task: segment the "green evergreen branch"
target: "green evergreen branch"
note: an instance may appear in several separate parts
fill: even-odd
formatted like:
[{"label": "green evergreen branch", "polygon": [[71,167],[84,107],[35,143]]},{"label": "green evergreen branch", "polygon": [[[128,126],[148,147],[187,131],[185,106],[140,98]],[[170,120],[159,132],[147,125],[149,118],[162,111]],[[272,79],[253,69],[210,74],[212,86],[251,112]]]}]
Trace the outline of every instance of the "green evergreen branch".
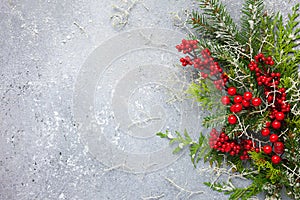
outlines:
[{"label": "green evergreen branch", "polygon": [[208,116],[206,116],[202,122],[202,125],[207,128],[210,127],[218,127],[225,124],[226,120],[226,118],[227,114],[225,113],[216,113],[216,114]]},{"label": "green evergreen branch", "polygon": [[281,170],[279,169],[274,168],[273,166],[261,152],[259,153],[254,152],[256,151],[250,151],[249,154],[252,160],[254,165],[256,166],[258,171],[262,174],[265,174],[266,178],[269,179],[272,184],[278,183],[280,181],[282,174]]},{"label": "green evergreen branch", "polygon": [[[239,68],[241,64],[239,60],[240,60],[239,54],[247,56],[247,55],[238,48],[234,48],[231,46],[226,45],[222,44],[222,45],[217,42],[207,38],[201,38],[203,39],[197,41],[199,42],[198,44],[201,49],[210,49],[211,53],[212,53],[212,57],[217,58],[217,61],[222,64],[222,66],[225,68],[229,68],[227,67],[232,66],[236,68]],[[193,39],[198,39],[194,37]]]},{"label": "green evergreen branch", "polygon": [[214,35],[221,40],[226,41],[236,41],[237,28],[230,15],[227,11],[224,5],[218,0],[198,0],[199,4],[199,7],[204,11],[202,16],[209,16],[209,18],[207,18],[207,21],[210,22],[209,25],[214,31]]},{"label": "green evergreen branch", "polygon": [[[191,83],[188,88],[186,92],[190,95],[190,97],[196,100],[196,102],[200,103],[203,109],[210,110],[212,110],[212,108],[218,106],[216,99],[218,98],[218,91],[211,85],[213,84],[209,82],[211,81],[207,81],[204,79],[198,79],[198,83]],[[215,92],[211,92],[214,91],[215,89]]]},{"label": "green evergreen branch", "polygon": [[237,40],[238,30],[236,25],[233,21],[230,15],[223,4],[218,0],[198,0],[200,9],[204,12],[200,14],[199,12],[195,11],[192,12],[192,20],[189,22],[196,31],[200,34],[202,38],[206,38],[218,44],[224,45],[232,51],[236,52],[235,56],[239,55],[236,53],[243,53],[243,47]]},{"label": "green evergreen branch", "polygon": [[298,28],[299,23],[298,19],[299,15],[298,10],[299,12],[299,3],[292,8],[292,14],[288,14],[288,21],[285,26],[283,22],[283,18],[281,14],[277,13],[274,18],[270,17],[264,20],[263,25],[268,31],[268,41],[265,46],[264,51],[274,57],[276,61],[276,65],[274,69],[280,72],[283,78],[288,77],[292,78],[294,81],[298,81],[298,67],[300,60],[300,53],[299,46],[300,32],[300,28]]},{"label": "green evergreen branch", "polygon": [[191,160],[194,165],[195,168],[196,166],[196,164],[209,153],[210,150],[211,152],[210,146],[209,148],[207,137],[200,133],[199,140],[198,138],[198,143],[193,143],[190,147],[190,154]]},{"label": "green evergreen branch", "polygon": [[244,4],[243,5],[242,11],[243,15],[241,18],[241,30],[238,36],[239,40],[242,44],[246,44],[247,48],[246,48],[250,55],[250,57],[253,57],[255,53],[257,53],[261,44],[261,42],[259,39],[261,28],[258,24],[260,24],[261,20],[262,17],[263,19],[264,13],[264,9],[263,0],[246,0]]},{"label": "green evergreen branch", "polygon": [[173,153],[177,153],[184,149],[184,147],[189,146],[195,143],[188,134],[186,130],[184,130],[184,132],[183,136],[177,131],[175,131],[176,137],[175,137],[167,130],[166,129],[166,133],[158,132],[156,135],[162,138],[166,138],[170,140],[169,144],[171,145],[175,143],[177,143],[177,147],[173,150]]},{"label": "green evergreen branch", "polygon": [[249,199],[251,197],[255,196],[261,192],[263,188],[264,184],[264,180],[260,175],[256,175],[252,184],[247,187],[243,188],[238,188],[233,185],[231,181],[231,179],[229,176],[229,180],[226,182],[219,182],[213,183],[207,182],[203,183],[208,186],[214,190],[219,192],[223,192],[225,194],[230,195],[229,198],[231,200],[236,200],[240,199],[245,200]]}]

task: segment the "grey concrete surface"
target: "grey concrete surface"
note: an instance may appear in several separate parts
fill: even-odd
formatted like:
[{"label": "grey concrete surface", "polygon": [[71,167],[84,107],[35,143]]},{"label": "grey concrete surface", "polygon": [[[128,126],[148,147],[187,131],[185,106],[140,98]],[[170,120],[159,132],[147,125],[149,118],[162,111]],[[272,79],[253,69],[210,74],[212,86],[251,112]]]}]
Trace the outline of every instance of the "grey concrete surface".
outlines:
[{"label": "grey concrete surface", "polygon": [[[182,131],[185,127],[195,137],[199,131],[206,131],[198,124],[204,113],[189,101],[180,101],[182,97],[182,89],[187,81],[181,69],[173,66],[179,57],[174,47],[185,33],[178,17],[184,17],[184,10],[195,8],[195,2],[188,0],[142,0],[134,3],[130,0],[94,0],[90,1],[52,0],[43,1],[23,0],[0,0],[0,169],[0,200],[54,200],[58,199],[83,200],[109,200],[162,199],[166,200],[179,199],[228,199],[225,195],[212,191],[201,183],[210,179],[209,175],[194,169],[186,152],[173,156],[167,141],[157,138],[154,134],[158,131],[168,129]],[[281,10],[287,14],[298,0],[276,3],[267,1],[269,9]],[[225,2],[237,23],[242,1],[229,0]],[[177,188],[175,184],[185,189]]]}]

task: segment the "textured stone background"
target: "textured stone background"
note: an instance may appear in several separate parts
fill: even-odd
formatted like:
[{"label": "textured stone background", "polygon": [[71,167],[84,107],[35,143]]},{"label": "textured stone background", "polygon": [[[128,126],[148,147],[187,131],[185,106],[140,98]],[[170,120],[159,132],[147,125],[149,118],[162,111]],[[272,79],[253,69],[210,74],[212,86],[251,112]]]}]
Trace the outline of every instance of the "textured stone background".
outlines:
[{"label": "textured stone background", "polygon": [[[192,166],[187,154],[174,158],[175,162],[166,162],[155,171],[147,170],[127,170],[123,167],[105,163],[101,156],[90,153],[88,145],[81,140],[80,125],[74,116],[74,101],[77,79],[83,72],[82,67],[92,52],[106,41],[112,41],[112,46],[117,45],[113,38],[125,32],[148,27],[155,29],[163,28],[184,33],[176,17],[183,16],[184,9],[195,7],[193,1],[177,0],[142,0],[133,5],[130,0],[95,0],[91,1],[51,0],[46,1],[20,0],[0,0],[0,155],[0,199],[6,200],[59,199],[80,199],[84,200],[99,199],[146,199],[151,196],[156,197],[147,199],[228,199],[224,195],[214,192],[203,186],[202,182],[209,180],[209,176],[200,174]],[[143,152],[146,156],[153,148],[168,147],[167,141],[157,140],[153,135],[143,139],[135,138],[138,142],[112,126],[110,131],[104,131],[104,137],[111,139],[111,146],[116,145],[120,150],[129,154]],[[143,48],[136,52],[129,49],[123,61],[124,66],[151,65],[152,68],[160,64],[173,67],[171,61],[178,58],[156,48],[148,50]],[[298,0],[283,2],[267,0],[268,9],[282,10],[286,14]],[[237,22],[242,2],[233,0],[224,1]],[[203,191],[204,193],[191,196],[168,182],[166,178],[172,179],[175,183],[191,191]],[[122,69],[122,59],[117,57],[109,63],[102,64],[114,69]],[[93,93],[96,104],[108,96],[102,93],[101,87]],[[194,128],[198,123],[195,119],[187,123],[187,129],[192,132],[200,131]],[[133,100],[144,102],[146,107],[152,102],[146,98],[140,99],[132,94]],[[157,128],[161,129],[178,125],[174,120]],[[129,20],[123,27],[112,27],[119,20]],[[174,111],[175,107],[169,107],[162,102],[158,102],[164,109]],[[136,112],[133,101],[128,108],[129,114]],[[102,74],[98,81],[115,76],[111,74]],[[103,51],[103,55],[114,55],[114,50]],[[95,106],[95,110],[101,114],[102,107]],[[148,88],[144,85],[138,92],[142,93]],[[126,10],[128,14],[115,8],[114,5]],[[162,95],[163,90],[157,89],[157,95]],[[109,120],[113,115],[104,116]],[[147,129],[147,124],[141,128]],[[165,155],[161,155],[162,161]]]}]

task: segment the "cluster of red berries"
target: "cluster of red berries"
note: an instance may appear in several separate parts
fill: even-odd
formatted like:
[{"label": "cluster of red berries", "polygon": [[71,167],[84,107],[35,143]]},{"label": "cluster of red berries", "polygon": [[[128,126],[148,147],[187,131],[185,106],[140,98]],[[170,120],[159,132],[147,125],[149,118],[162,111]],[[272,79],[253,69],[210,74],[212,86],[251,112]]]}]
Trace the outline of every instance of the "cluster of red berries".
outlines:
[{"label": "cluster of red berries", "polygon": [[241,160],[248,160],[250,159],[249,154],[250,151],[254,151],[258,153],[262,150],[265,154],[269,155],[273,153],[273,148],[276,154],[272,155],[271,160],[274,164],[277,164],[281,162],[281,158],[278,154],[282,154],[284,151],[284,146],[283,142],[278,141],[278,137],[275,133],[270,136],[270,141],[272,142],[272,146],[270,145],[266,145],[261,148],[261,149],[257,147],[256,143],[249,139],[239,139],[238,143],[237,140],[230,140],[228,136],[223,132],[219,133],[214,127],[210,133],[209,144],[211,148],[221,152],[223,153],[227,153],[232,156],[234,156],[238,155]]},{"label": "cluster of red berries", "polygon": [[193,65],[193,63],[190,57],[188,56],[185,57],[183,58],[184,57],[180,58],[180,62],[182,63],[182,66]]},{"label": "cluster of red berries", "polygon": [[[242,138],[231,140],[225,132],[218,133],[214,128],[210,134],[209,144],[211,148],[224,153],[227,153],[232,156],[239,156],[241,160],[246,160],[250,159],[248,155],[249,151],[263,152],[271,157],[271,161],[275,164],[281,163],[281,158],[279,155],[283,154],[284,150],[284,143],[280,141],[278,134],[284,123],[285,116],[291,109],[289,104],[285,101],[286,97],[285,88],[279,88],[281,74],[277,72],[273,72],[271,68],[275,63],[272,57],[259,53],[255,56],[253,61],[250,62],[248,66],[250,70],[254,75],[257,85],[263,87],[264,91],[264,97],[254,97],[252,92],[248,91],[237,93],[236,87],[226,87],[227,95],[222,97],[221,100],[222,104],[228,106],[231,112],[227,120],[229,124],[234,125],[238,122],[237,114],[245,110],[249,110],[259,107],[263,102],[261,98],[265,99],[266,105],[269,112],[269,118],[261,132],[262,137],[269,137],[269,143],[260,148],[256,146],[257,144],[248,138]],[[177,45],[176,47],[178,51],[188,55],[179,59],[183,67],[184,66],[191,65],[200,72],[202,78],[212,80],[216,88],[220,90],[224,89],[228,81],[228,77],[226,73],[225,74],[217,62],[215,62],[208,49],[203,49],[198,57],[198,40],[187,40],[183,39],[181,44]]]},{"label": "cluster of red berries", "polygon": [[[279,85],[280,77],[280,73],[276,73],[270,72],[269,67],[274,65],[274,61],[273,61],[272,57],[268,56],[267,59],[261,52],[254,57],[256,59],[255,60],[250,62],[248,66],[251,71],[255,72],[256,79],[257,83],[259,86],[263,85],[267,87],[276,87]],[[261,69],[260,67],[261,65]]]},{"label": "cluster of red berries", "polygon": [[234,156],[239,155],[241,160],[246,160],[250,159],[249,154],[248,156],[249,151],[253,151],[260,152],[260,149],[255,146],[257,145],[251,141],[253,140],[245,139],[240,139],[240,140],[239,144],[237,141],[231,140],[229,138],[224,132],[218,133],[217,129],[212,129],[211,134],[210,132],[209,144],[211,148],[221,152],[223,153],[227,153],[232,156]]},{"label": "cluster of red berries", "polygon": [[286,98],[285,88],[280,88],[274,91],[271,91],[270,88],[265,88],[265,93],[267,101],[271,106],[269,107],[270,113],[269,117],[272,121],[273,122],[268,121],[266,124],[266,128],[267,127],[273,126],[271,127],[275,129],[280,129],[282,125],[282,123],[285,118],[285,114],[289,112],[290,110],[290,104],[285,102]]},{"label": "cluster of red berries", "polygon": [[201,77],[205,79],[209,77],[211,78],[214,77],[213,82],[215,86],[218,90],[222,90],[228,80],[228,77],[225,72],[224,74],[222,69],[219,65],[218,62],[215,62],[209,50],[204,48],[201,52],[201,58],[197,56],[194,50],[199,47],[197,45],[198,41],[196,40],[182,40],[182,43],[176,46],[176,47],[180,53],[181,51],[185,54],[189,53],[193,58],[192,60],[190,56],[187,56],[180,58],[180,63],[181,61],[182,66],[193,65],[195,69],[201,70],[200,71]]},{"label": "cluster of red berries", "polygon": [[217,130],[213,128],[210,134],[209,143],[210,147],[224,153],[228,153],[232,156],[234,156],[240,153],[241,149],[241,146],[235,142],[230,140],[228,136],[223,132],[219,134]]},{"label": "cluster of red berries", "polygon": [[[273,133],[273,134],[270,135],[269,139],[272,144],[273,145],[268,144],[263,146],[262,149],[265,154],[270,155],[271,155],[274,150],[275,154],[273,156],[272,154],[271,161],[275,164],[276,164],[280,163],[281,159],[281,157],[276,154],[282,154],[284,151],[284,146],[283,142],[278,141],[279,138],[278,135]],[[262,131],[262,135],[264,136],[268,136],[270,132],[269,129],[263,129]]]},{"label": "cluster of red berries", "polygon": [[246,139],[241,141],[241,145],[243,145],[243,153],[240,157],[241,160],[246,160],[250,159],[249,155],[247,154],[251,151],[254,151],[258,153],[260,152],[260,150],[257,146],[256,148],[256,143],[252,142],[252,140]]},{"label": "cluster of red berries", "polygon": [[[244,92],[244,94],[243,95],[237,94],[237,91],[235,87],[229,87],[227,90],[228,96],[223,96],[221,99],[221,101],[223,105],[227,105],[231,104],[231,99],[229,96],[233,96],[233,103],[230,107],[230,111],[233,113],[238,113],[242,111],[244,107],[246,109],[249,108],[252,104],[255,108],[256,107],[260,106],[262,102],[261,98],[257,97],[253,98],[253,94],[250,92]],[[236,115],[232,114],[228,116],[228,122],[231,124],[235,124],[237,123],[237,119]]]},{"label": "cluster of red berries", "polygon": [[[274,65],[273,57],[266,57],[260,53],[254,57],[255,60],[248,65],[249,69],[255,73],[256,81],[259,86],[263,86],[264,92],[264,97],[267,103],[268,109],[270,112],[269,116],[270,120],[266,122],[265,127],[261,131],[261,135],[264,137],[269,137],[270,144],[265,145],[260,149],[255,147],[256,144],[251,141],[252,140],[239,139],[239,142],[235,141],[229,142],[240,146],[241,153],[240,158],[242,160],[249,159],[248,151],[250,150],[258,152],[261,150],[266,154],[271,156],[271,161],[275,164],[281,163],[281,158],[279,155],[283,154],[284,150],[284,143],[279,140],[279,136],[277,134],[282,126],[285,118],[285,114],[290,111],[290,105],[285,102],[286,98],[285,88],[279,88],[280,73],[271,71],[270,67]],[[228,95],[221,98],[222,105],[230,105],[230,109],[231,113],[228,117],[228,123],[233,125],[237,123],[237,113],[241,112],[244,109],[251,109],[251,107],[259,107],[262,103],[262,99],[259,97],[253,97],[252,93],[248,91],[238,95],[236,87],[229,87],[227,90]],[[220,144],[220,139],[215,140],[215,136],[210,138],[210,143],[215,142],[214,146],[211,147],[222,152],[228,152],[227,142]],[[225,151],[224,147],[227,148]]]},{"label": "cluster of red berries", "polygon": [[268,109],[270,112],[269,116],[270,120],[266,122],[265,127],[261,132],[262,136],[267,137],[269,136],[269,139],[272,144],[272,146],[268,144],[263,147],[264,152],[269,155],[273,152],[275,153],[271,159],[274,164],[280,163],[281,159],[279,155],[284,152],[284,143],[277,140],[279,139],[277,134],[273,133],[270,135],[271,131],[270,128],[273,128],[275,131],[280,129],[283,125],[283,122],[285,118],[285,114],[290,111],[290,104],[285,102],[286,98],[286,92],[285,88],[279,88],[281,74],[277,72],[271,72],[270,67],[274,65],[274,61],[270,56],[266,57],[261,53],[254,57],[255,61],[251,61],[248,66],[251,71],[255,71],[256,79],[258,85],[264,87],[264,92],[266,100],[269,105]]},{"label": "cluster of red berries", "polygon": [[198,41],[196,40],[187,40],[183,39],[181,44],[177,45],[176,44],[176,49],[180,52],[182,51],[184,54],[189,53],[198,48]]}]

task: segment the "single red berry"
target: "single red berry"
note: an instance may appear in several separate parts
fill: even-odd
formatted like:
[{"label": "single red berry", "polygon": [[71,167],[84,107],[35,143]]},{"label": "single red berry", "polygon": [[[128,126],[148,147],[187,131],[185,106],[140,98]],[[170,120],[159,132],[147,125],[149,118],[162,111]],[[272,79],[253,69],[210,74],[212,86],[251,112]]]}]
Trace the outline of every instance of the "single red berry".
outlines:
[{"label": "single red berry", "polygon": [[269,95],[267,98],[267,100],[270,104],[272,102],[274,97],[272,96],[274,95]]},{"label": "single red berry", "polygon": [[282,112],[278,112],[275,114],[275,118],[280,121],[282,121],[285,117],[284,113]]},{"label": "single red berry", "polygon": [[240,95],[236,95],[234,98],[234,103],[241,103],[243,99],[244,98]]},{"label": "single red berry", "polygon": [[273,142],[271,143],[277,142],[279,137],[277,137],[279,136],[275,134],[271,134],[269,140],[270,138],[270,142]]},{"label": "single red berry", "polygon": [[234,112],[238,112],[242,111],[243,107],[241,103],[240,105],[238,102],[238,104],[234,104]]},{"label": "single red berry", "polygon": [[260,106],[262,102],[262,101],[258,96],[257,98],[253,98],[252,100],[252,104],[255,106]]},{"label": "single red berry", "polygon": [[266,137],[267,136],[271,133],[270,132],[269,128],[264,128],[263,130],[262,128],[261,134]]},{"label": "single red berry", "polygon": [[229,136],[226,135],[224,139],[226,141],[230,140],[229,139]]},{"label": "single red berry", "polygon": [[230,96],[234,96],[236,93],[236,88],[234,87],[229,87],[227,91]]},{"label": "single red berry", "polygon": [[274,152],[278,154],[282,154],[284,151],[284,144],[281,142],[278,141],[274,143]]},{"label": "single red berry", "polygon": [[247,150],[248,150],[252,147],[248,144],[247,144],[243,147]]},{"label": "single red berry", "polygon": [[278,91],[282,93],[285,93],[286,89],[285,91],[285,88],[279,88]]},{"label": "single red berry", "polygon": [[271,159],[272,161],[272,163],[277,164],[278,164],[282,161],[281,160],[280,156],[276,155],[273,155]]},{"label": "single red berry", "polygon": [[230,98],[227,96],[222,96],[221,101],[223,105],[227,105],[230,104]]},{"label": "single red berry", "polygon": [[247,108],[248,107],[250,106],[250,101],[248,101],[245,99],[242,100],[242,105]]},{"label": "single red berry", "polygon": [[272,147],[269,145],[265,145],[263,148],[264,153],[269,154],[272,152]]},{"label": "single red berry", "polygon": [[234,113],[236,112],[235,109],[235,104],[234,104],[230,106],[230,111]]},{"label": "single red berry", "polygon": [[281,122],[277,120],[274,120],[272,123],[272,127],[275,129],[279,129],[281,126]]},{"label": "single red berry", "polygon": [[271,126],[271,122],[270,121],[266,121],[265,125],[267,126],[265,127],[270,127]]},{"label": "single red berry", "polygon": [[225,138],[226,136],[227,135],[223,132],[221,132],[220,136],[221,138]]},{"label": "single red berry", "polygon": [[237,117],[234,115],[229,115],[228,118],[228,122],[231,124],[236,124],[237,120]]},{"label": "single red berry", "polygon": [[251,100],[253,95],[252,94],[251,92],[245,92],[243,96],[245,100],[250,101]]},{"label": "single red berry", "polygon": [[231,148],[230,146],[226,146],[225,148],[225,152],[230,152]]}]

